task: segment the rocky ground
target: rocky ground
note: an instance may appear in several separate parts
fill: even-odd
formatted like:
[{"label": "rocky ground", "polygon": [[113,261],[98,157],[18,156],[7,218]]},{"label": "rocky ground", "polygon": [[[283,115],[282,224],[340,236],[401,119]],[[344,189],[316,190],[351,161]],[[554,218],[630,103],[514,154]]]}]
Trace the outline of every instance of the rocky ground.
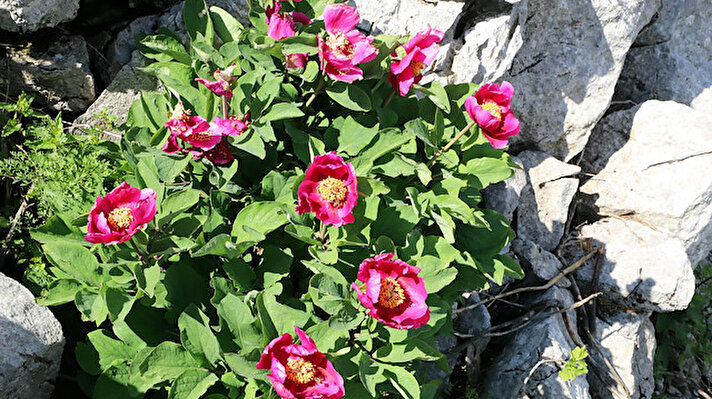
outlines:
[{"label": "rocky ground", "polygon": [[[429,25],[447,32],[441,53],[428,78],[450,83],[510,80],[516,89],[512,107],[522,124],[521,134],[513,140],[510,151],[522,168],[508,181],[486,189],[485,204],[510,218],[519,235],[509,248],[527,270],[527,278],[478,294],[472,293],[455,315],[456,336],[440,342],[456,370],[451,379],[452,385],[471,383],[494,398],[650,398],[654,395],[653,360],[656,344],[651,314],[686,309],[695,291],[694,269],[712,248],[712,0],[467,0],[353,0],[364,18],[360,28],[371,33],[413,34]],[[143,63],[135,51],[134,36],[154,33],[160,26],[180,31],[182,4],[169,0],[131,0],[109,13],[98,0],[11,0],[0,2],[0,95],[13,97],[25,90],[37,93],[44,107],[74,115],[76,128],[98,123],[93,115],[106,108],[122,120],[139,91],[156,88],[156,83],[135,69]],[[29,398],[16,381],[43,388],[32,392],[32,398],[48,397],[62,351],[63,338],[58,324],[46,309],[36,306],[24,288],[0,276],[0,323],[0,397]],[[590,353],[588,376],[562,382],[556,374],[573,347],[586,344]],[[245,21],[246,7],[244,0],[210,0]],[[547,287],[503,298],[515,288],[537,286]],[[696,397],[682,387],[666,393],[671,397]],[[12,339],[25,330],[32,339]],[[563,279],[559,273],[571,270]]]}]

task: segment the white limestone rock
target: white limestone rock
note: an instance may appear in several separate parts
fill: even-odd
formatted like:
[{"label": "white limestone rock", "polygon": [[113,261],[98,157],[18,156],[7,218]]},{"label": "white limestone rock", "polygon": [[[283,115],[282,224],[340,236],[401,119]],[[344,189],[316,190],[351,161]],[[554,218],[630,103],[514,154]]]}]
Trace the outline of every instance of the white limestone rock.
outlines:
[{"label": "white limestone rock", "polygon": [[631,215],[657,230],[682,241],[691,262],[694,266],[712,250],[712,175],[709,171],[712,160],[712,133],[709,116],[684,105],[669,101],[650,100],[641,105],[634,116],[628,140],[622,148],[610,157],[604,169],[581,187],[581,192],[591,195],[600,215]]},{"label": "white limestone rock", "polygon": [[61,326],[49,309],[36,304],[33,295],[18,282],[0,273],[0,397],[16,399],[48,399],[53,391],[53,382],[58,372],[64,344],[64,338]]},{"label": "white limestone rock", "polygon": [[73,20],[77,15],[79,7],[79,0],[0,0],[0,28],[9,31],[23,33],[33,32],[43,28],[56,26],[60,23]]},{"label": "white limestone rock", "polygon": [[532,241],[547,251],[551,251],[557,247],[563,235],[569,210],[569,206],[578,188],[579,180],[575,177],[580,171],[580,167],[562,162],[545,153],[537,151],[524,151],[518,155],[526,171],[528,185],[523,189],[517,214],[517,234]]}]

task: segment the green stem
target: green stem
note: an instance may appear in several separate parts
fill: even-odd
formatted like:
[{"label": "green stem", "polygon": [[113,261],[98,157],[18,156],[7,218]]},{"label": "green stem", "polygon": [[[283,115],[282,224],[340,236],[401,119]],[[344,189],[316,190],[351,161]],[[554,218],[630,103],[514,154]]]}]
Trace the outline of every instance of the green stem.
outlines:
[{"label": "green stem", "polygon": [[325,85],[325,80],[324,75],[322,75],[316,89],[315,90],[305,104],[305,108],[308,108],[314,100],[324,87]]},{"label": "green stem", "polygon": [[381,105],[381,108],[385,108],[390,102],[393,98],[396,92],[396,91],[394,88],[384,100]]},{"label": "green stem", "polygon": [[228,119],[229,112],[228,107],[228,101],[226,96],[222,96],[222,107],[223,117],[224,119]]},{"label": "green stem", "polygon": [[323,245],[326,241],[326,225],[322,222],[320,222],[320,233],[319,231],[320,236],[320,240],[322,243]]},{"label": "green stem", "polygon": [[142,253],[139,248],[137,243],[136,242],[134,237],[132,237],[129,241],[133,247],[140,261],[146,266],[148,266],[147,260],[147,256]]},{"label": "green stem", "polygon": [[439,151],[435,153],[428,164],[428,167],[432,167],[434,164],[437,158],[447,151],[468,131],[475,125],[476,121],[472,121],[454,137]]}]

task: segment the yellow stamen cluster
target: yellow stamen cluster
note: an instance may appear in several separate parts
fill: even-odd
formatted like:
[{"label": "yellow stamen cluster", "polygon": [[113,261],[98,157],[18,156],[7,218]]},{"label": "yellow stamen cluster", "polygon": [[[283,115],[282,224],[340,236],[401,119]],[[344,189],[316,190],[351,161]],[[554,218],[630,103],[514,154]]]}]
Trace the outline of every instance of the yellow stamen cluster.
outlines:
[{"label": "yellow stamen cluster", "polygon": [[316,369],[314,365],[310,362],[300,358],[288,359],[286,366],[286,372],[287,378],[293,382],[300,384],[307,384],[315,379]]},{"label": "yellow stamen cluster", "polygon": [[427,66],[423,63],[418,61],[412,61],[410,64],[412,71],[414,77],[420,76],[422,74],[422,70]]},{"label": "yellow stamen cluster", "polygon": [[345,204],[348,193],[348,189],[344,183],[340,180],[332,177],[327,177],[318,184],[317,191],[323,199],[327,201],[336,208],[340,208]]},{"label": "yellow stamen cluster", "polygon": [[329,48],[334,51],[340,53],[345,56],[351,58],[354,54],[353,46],[344,33],[338,32],[338,33],[329,35],[326,41]]},{"label": "yellow stamen cluster", "polygon": [[389,278],[381,279],[381,286],[378,300],[379,304],[387,308],[392,309],[401,305],[405,300],[405,292],[401,285],[393,278],[387,277]]},{"label": "yellow stamen cluster", "polygon": [[114,231],[120,231],[124,230],[129,227],[134,218],[131,213],[131,209],[127,207],[119,207],[111,211],[107,217],[107,223],[110,228]]},{"label": "yellow stamen cluster", "polygon": [[206,141],[210,140],[212,136],[208,129],[204,131],[196,132],[192,133],[192,138],[197,141]]},{"label": "yellow stamen cluster", "polygon": [[501,110],[500,106],[493,102],[489,101],[482,104],[481,107],[484,110],[488,111],[489,113],[500,121],[502,120],[501,111]]}]

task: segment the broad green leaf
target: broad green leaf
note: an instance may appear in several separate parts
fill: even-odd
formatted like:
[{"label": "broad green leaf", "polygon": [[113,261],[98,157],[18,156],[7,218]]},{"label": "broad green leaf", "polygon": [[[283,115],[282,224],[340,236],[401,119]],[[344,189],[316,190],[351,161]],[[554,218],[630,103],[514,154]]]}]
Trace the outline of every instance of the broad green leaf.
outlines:
[{"label": "broad green leaf", "polygon": [[263,339],[259,330],[255,325],[255,320],[249,307],[238,297],[229,292],[222,300],[217,308],[218,314],[229,330],[232,333],[234,342],[243,350],[248,351],[254,348],[261,347]]},{"label": "broad green leaf", "polygon": [[221,351],[218,341],[209,325],[209,319],[203,312],[194,305],[190,305],[181,315],[178,320],[178,326],[183,347],[187,349],[193,357],[201,366],[214,368],[221,357]]},{"label": "broad green leaf", "polygon": [[296,118],[304,116],[304,112],[300,110],[296,104],[283,102],[281,103],[277,103],[272,105],[266,113],[261,119],[266,122],[269,121],[274,121],[286,119]]},{"label": "broad green leaf", "polygon": [[214,374],[207,370],[201,369],[188,369],[178,376],[169,389],[168,398],[171,399],[200,399],[207,390],[218,381],[218,377]]},{"label": "broad green leaf", "polygon": [[506,160],[493,158],[478,158],[469,161],[464,165],[460,165],[458,168],[458,172],[466,176],[474,175],[480,182],[484,188],[491,184],[508,179],[513,173]]},{"label": "broad green leaf", "polygon": [[186,0],[184,4],[183,15],[185,27],[188,34],[193,41],[197,40],[199,37],[203,37],[208,44],[212,45],[214,34],[213,25],[205,0]]},{"label": "broad green leaf", "polygon": [[223,42],[224,43],[238,41],[240,33],[244,29],[243,25],[239,22],[228,12],[216,6],[210,6],[210,16],[214,25],[215,31]]},{"label": "broad green leaf", "polygon": [[97,286],[100,284],[102,278],[99,263],[95,256],[86,248],[79,244],[68,242],[57,241],[48,243],[43,245],[44,252],[50,262],[64,272],[76,279]]},{"label": "broad green leaf", "polygon": [[348,109],[355,111],[363,111],[363,112],[371,110],[372,106],[370,98],[368,94],[353,84],[347,84],[342,82],[338,82],[326,89],[328,96],[341,105]]},{"label": "broad green leaf", "polygon": [[178,344],[173,342],[163,342],[151,351],[149,355],[140,363],[139,368],[144,377],[149,379],[158,383],[163,381],[172,380],[176,378],[188,369],[199,367],[188,351]]},{"label": "broad green leaf", "polygon": [[101,294],[97,292],[84,289],[77,292],[74,300],[78,310],[81,312],[83,320],[92,321],[98,326],[105,320],[108,315],[108,310]]},{"label": "broad green leaf", "polygon": [[173,60],[190,65],[191,61],[190,55],[186,51],[184,45],[172,36],[164,34],[156,34],[158,35],[147,36],[140,41],[138,47],[141,52],[144,56],[164,62]]},{"label": "broad green leaf", "polygon": [[182,190],[167,196],[161,204],[159,209],[160,211],[158,218],[158,225],[162,226],[170,221],[175,216],[184,212],[196,204],[200,198],[200,191],[193,189],[184,189]]},{"label": "broad green leaf", "polygon": [[241,356],[233,353],[229,353],[225,355],[225,361],[233,372],[243,377],[265,381],[269,381],[266,375],[268,371],[257,369],[256,366],[257,362],[249,361]]},{"label": "broad green leaf", "polygon": [[381,361],[391,363],[406,363],[418,360],[427,361],[438,361],[445,356],[433,347],[420,339],[411,339],[406,342],[401,344],[387,344],[376,351],[374,355]]},{"label": "broad green leaf", "polygon": [[101,370],[106,370],[117,360],[129,360],[133,359],[139,349],[130,346],[123,342],[114,338],[110,337],[109,333],[105,330],[96,330],[89,333],[87,337],[89,341],[98,354],[98,360]]},{"label": "broad green leaf", "polygon": [[73,301],[77,292],[81,289],[82,284],[74,280],[64,279],[54,280],[47,288],[42,291],[42,296],[36,299],[38,304],[42,306],[54,306]]},{"label": "broad green leaf", "polygon": [[362,149],[366,147],[374,138],[379,133],[378,124],[371,128],[368,128],[358,123],[350,115],[345,120],[339,132],[338,138],[339,146],[337,150],[339,152],[344,152],[349,155],[352,156],[358,155]]},{"label": "broad green leaf", "polygon": [[396,389],[401,394],[404,399],[420,399],[420,384],[412,373],[407,371],[406,369],[398,366],[386,365],[382,365],[386,370],[385,375]]},{"label": "broad green leaf", "polygon": [[282,209],[280,204],[276,202],[258,202],[249,205],[239,212],[234,222],[232,232],[232,236],[236,237],[238,243],[252,241],[258,242],[263,240],[267,234],[280,227],[288,222],[287,218]]},{"label": "broad green leaf", "polygon": [[304,54],[314,55],[318,52],[316,35],[307,33],[301,33],[301,34],[282,39],[280,42],[282,51],[285,54]]}]

